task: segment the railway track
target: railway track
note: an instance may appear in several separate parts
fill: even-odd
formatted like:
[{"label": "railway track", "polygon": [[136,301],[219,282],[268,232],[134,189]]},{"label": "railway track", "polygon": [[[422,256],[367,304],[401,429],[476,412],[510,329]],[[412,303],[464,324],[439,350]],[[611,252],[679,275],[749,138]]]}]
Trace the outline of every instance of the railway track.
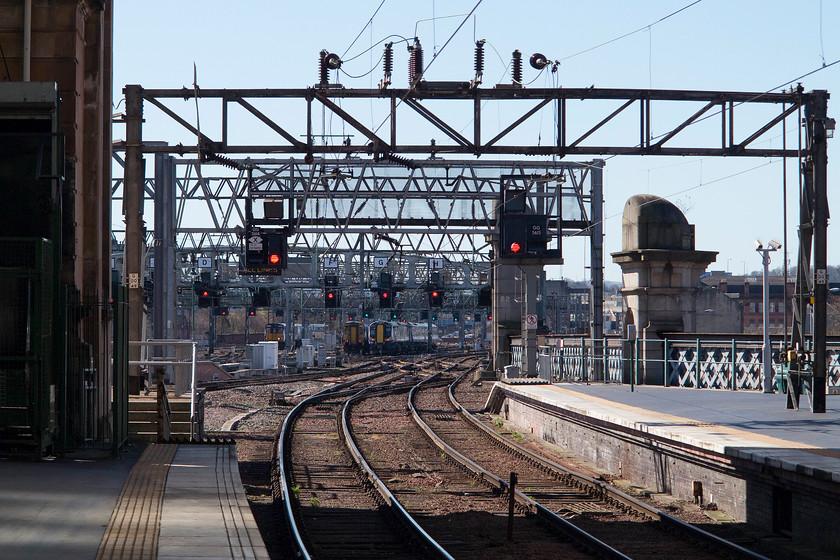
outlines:
[{"label": "railway track", "polygon": [[760,559],[764,557],[678,520],[599,481],[570,471],[499,435],[472,415],[455,399],[453,390],[457,381],[444,386],[417,387],[412,392],[412,413],[417,421],[444,452],[469,457],[470,469],[503,487],[510,472],[515,472],[518,483],[516,495],[522,505],[585,546],[597,550],[601,542],[607,547],[598,553],[608,557],[643,559],[676,558],[696,560],[727,558],[743,558]]},{"label": "railway track", "polygon": [[246,378],[207,382],[199,384],[199,388],[209,392],[244,387],[318,380],[326,378],[371,372],[379,369],[385,364],[396,361],[395,358],[379,360],[367,360],[352,367],[339,370],[333,368],[293,375],[277,375],[255,378]]},{"label": "railway track", "polygon": [[542,524],[524,508],[516,504],[511,517],[511,503],[504,491],[477,478],[432,445],[406,412],[407,388],[400,393],[371,396],[361,395],[352,402],[350,415],[354,440],[377,479],[387,484],[387,490],[449,556],[463,560],[492,558],[554,558],[589,559],[597,557],[579,548]]},{"label": "railway track", "polygon": [[[385,386],[350,389],[340,387],[324,391],[298,406],[283,426],[286,449],[278,454],[286,468],[283,497],[292,533],[299,544],[298,554],[306,558],[381,558],[430,556],[465,559],[486,558],[490,547],[495,558],[525,558],[540,557],[632,559],[677,558],[696,560],[727,558],[764,558],[747,550],[689,526],[595,480],[571,472],[495,435],[454,400],[455,373],[464,378],[478,363],[478,358],[436,359],[430,371],[417,364],[405,367],[424,379],[419,383],[407,383],[401,371],[392,372]],[[512,488],[511,471],[516,473],[518,487]]]},{"label": "railway track", "polygon": [[362,391],[371,390],[371,383],[378,381],[378,390],[389,390],[388,386],[405,380],[406,371],[396,370],[360,381],[353,381],[321,392],[303,401],[287,415],[277,447],[278,481],[277,497],[282,503],[296,555],[305,558],[341,559],[348,558],[428,558],[430,554],[441,557],[435,544],[414,526],[401,524],[399,519],[406,520],[397,507],[390,507],[387,496],[375,492],[370,480],[360,475],[359,467],[342,436],[341,412],[348,399]]}]

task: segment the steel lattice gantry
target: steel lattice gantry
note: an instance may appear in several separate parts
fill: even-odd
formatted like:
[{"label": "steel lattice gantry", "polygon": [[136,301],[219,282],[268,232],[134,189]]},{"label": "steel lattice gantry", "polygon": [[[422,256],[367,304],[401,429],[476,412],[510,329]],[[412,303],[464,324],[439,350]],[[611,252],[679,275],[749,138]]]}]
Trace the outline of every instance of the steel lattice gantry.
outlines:
[{"label": "steel lattice gantry", "polygon": [[[197,154],[202,161],[224,161],[226,156],[266,154],[301,155],[305,163],[315,163],[315,155],[367,155],[375,161],[392,161],[417,169],[413,156],[538,156],[551,157],[621,155],[653,155],[803,158],[797,293],[799,304],[791,337],[800,354],[793,372],[814,378],[811,408],[818,412],[825,410],[825,309],[827,293],[826,262],[827,255],[826,136],[828,92],[820,91],[805,92],[802,88],[782,93],[581,88],[525,88],[517,86],[477,87],[468,82],[419,82],[408,89],[349,89],[331,83],[304,89],[145,89],[138,85],[126,85],[126,140],[115,147],[125,150],[126,282],[135,289],[131,307],[138,310],[142,304],[138,283],[144,245],[142,226],[143,153]],[[146,106],[162,113],[193,139],[174,146],[143,142],[142,125]],[[805,110],[805,150],[761,147],[760,142],[784,127],[787,117],[796,118]],[[553,109],[554,140],[546,143],[522,143],[520,133],[543,108]],[[491,100],[506,104],[513,116],[499,133],[487,139],[481,131],[489,126],[482,109]],[[213,102],[219,109],[212,134],[191,124],[199,101]],[[320,135],[314,130],[319,121],[339,123],[344,141],[333,144],[326,142],[326,126]],[[421,144],[416,139],[431,136],[444,141]],[[814,328],[809,331],[803,324],[812,310]],[[364,125],[374,114],[378,126]],[[468,127],[462,126],[465,114],[472,117]]]},{"label": "steel lattice gantry", "polygon": [[[592,227],[592,176],[600,173],[602,162],[578,163],[559,161],[458,161],[437,159],[420,162],[413,169],[387,162],[346,158],[308,163],[298,160],[231,160],[239,169],[225,175],[208,175],[221,167],[203,164],[199,173],[197,159],[170,159],[176,172],[162,175],[172,180],[176,198],[175,227],[177,250],[181,255],[239,257],[249,200],[257,217],[263,219],[263,203],[280,200],[288,209],[287,214],[270,225],[291,227],[290,254],[300,256],[344,257],[349,254],[391,255],[398,254],[441,257],[450,262],[488,262],[497,228],[495,210],[502,187],[528,189],[528,206],[551,217],[549,228],[556,235],[588,235]],[[159,190],[157,177],[144,179],[144,200],[153,200]],[[123,181],[115,178],[112,191],[114,200],[123,200]]]}]

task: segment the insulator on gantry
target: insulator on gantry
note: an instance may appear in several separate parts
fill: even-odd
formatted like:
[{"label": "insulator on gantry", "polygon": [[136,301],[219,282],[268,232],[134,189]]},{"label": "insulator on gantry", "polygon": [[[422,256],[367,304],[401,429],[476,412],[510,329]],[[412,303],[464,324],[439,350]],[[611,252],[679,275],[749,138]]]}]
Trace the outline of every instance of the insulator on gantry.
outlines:
[{"label": "insulator on gantry", "polygon": [[326,58],[328,54],[329,54],[327,50],[322,50],[319,54],[319,82],[322,86],[328,84],[329,80],[329,70],[326,64]]},{"label": "insulator on gantry", "polygon": [[390,85],[393,66],[393,42],[390,42],[385,45],[385,50],[383,56],[383,65],[384,75],[383,79],[380,83],[380,88],[384,88]]},{"label": "insulator on gantry", "polygon": [[521,85],[522,81],[522,61],[521,57],[522,55],[519,50],[515,50],[512,54],[512,79],[514,83]]},{"label": "insulator on gantry", "polygon": [[423,77],[423,51],[418,38],[415,38],[414,45],[409,46],[410,55],[409,62],[409,85],[412,86]]},{"label": "insulator on gantry", "polygon": [[393,68],[393,42],[390,42],[385,45],[384,60],[384,73],[389,76],[391,75]]},{"label": "insulator on gantry", "polygon": [[322,50],[319,54],[319,85],[326,86],[329,82],[329,70],[335,70],[341,67],[342,62],[339,56],[326,50]]},{"label": "insulator on gantry", "polygon": [[534,53],[530,58],[530,63],[531,67],[537,70],[541,70],[546,67],[549,63],[546,56],[541,53]]},{"label": "insulator on gantry", "polygon": [[476,41],[474,61],[475,59],[475,77],[474,84],[480,84],[483,76],[484,60],[484,50],[485,40]]}]

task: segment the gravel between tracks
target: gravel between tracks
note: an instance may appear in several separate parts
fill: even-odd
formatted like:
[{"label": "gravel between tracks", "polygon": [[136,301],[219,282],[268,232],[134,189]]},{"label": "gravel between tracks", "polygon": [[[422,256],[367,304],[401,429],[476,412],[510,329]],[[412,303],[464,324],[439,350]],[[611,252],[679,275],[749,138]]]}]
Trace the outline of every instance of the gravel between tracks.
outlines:
[{"label": "gravel between tracks", "polygon": [[[207,394],[205,408],[205,426],[207,434],[231,436],[236,439],[240,470],[252,510],[263,534],[272,559],[284,558],[283,545],[279,541],[270,503],[271,496],[270,471],[266,466],[273,451],[273,436],[279,429],[285,416],[298,401],[344,378],[330,378],[214,391]],[[728,525],[708,519],[703,510],[691,503],[674,500],[668,496],[652,494],[646,489],[632,485],[558,447],[526,434],[523,443],[555,461],[593,477],[609,481],[624,491],[648,502],[660,509],[685,521],[701,525],[706,529],[719,534]],[[472,412],[482,409],[494,381],[483,381],[476,384],[462,383],[456,390],[456,397]],[[284,403],[270,406],[272,395],[283,397]],[[221,431],[226,424],[233,423],[234,429],[228,432]],[[493,417],[484,414],[483,420],[492,425]]]}]

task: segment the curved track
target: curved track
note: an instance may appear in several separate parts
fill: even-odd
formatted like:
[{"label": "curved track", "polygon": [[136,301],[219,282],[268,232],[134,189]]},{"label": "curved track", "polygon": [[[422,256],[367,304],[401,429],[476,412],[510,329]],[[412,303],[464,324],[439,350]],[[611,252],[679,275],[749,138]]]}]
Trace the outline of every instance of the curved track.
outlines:
[{"label": "curved track", "polygon": [[[335,559],[366,558],[427,558],[431,555],[448,558],[437,545],[421,532],[401,523],[399,507],[388,503],[388,496],[376,492],[373,484],[362,475],[352,453],[352,446],[345,445],[341,412],[348,399],[362,391],[372,390],[369,384],[375,380],[370,378],[362,382],[354,381],[317,394],[302,402],[290,412],[284,423],[278,447],[279,478],[282,482],[281,495],[296,554],[303,558]],[[387,386],[406,379],[404,370],[377,375],[378,390],[390,390]]]},{"label": "curved track", "polygon": [[[416,407],[413,412],[417,421],[426,425],[431,436],[440,438],[439,443],[445,450],[447,445],[468,457],[483,471],[499,478],[500,485],[510,472],[517,472],[518,490],[522,504],[529,504],[536,514],[580,541],[582,545],[597,549],[597,542],[603,543],[617,554],[636,559],[672,558],[691,559],[745,558],[760,559],[764,557],[677,520],[601,482],[570,471],[497,434],[478,420],[456,401],[453,391],[456,381],[445,387],[431,387],[414,390]],[[559,522],[558,517],[569,523]],[[600,554],[612,555],[609,551]]]},{"label": "curved track", "polygon": [[[453,371],[461,373],[460,379],[479,365],[477,356],[459,359],[438,357],[433,361],[415,362],[325,390],[300,403],[286,418],[278,447],[279,472],[282,479],[280,496],[300,558],[488,558],[547,558],[675,559],[765,558],[679,521],[597,480],[569,471],[498,434],[467,411],[454,397]],[[460,392],[474,410],[478,401],[467,391]],[[516,473],[516,487],[511,489],[511,473]]]}]

